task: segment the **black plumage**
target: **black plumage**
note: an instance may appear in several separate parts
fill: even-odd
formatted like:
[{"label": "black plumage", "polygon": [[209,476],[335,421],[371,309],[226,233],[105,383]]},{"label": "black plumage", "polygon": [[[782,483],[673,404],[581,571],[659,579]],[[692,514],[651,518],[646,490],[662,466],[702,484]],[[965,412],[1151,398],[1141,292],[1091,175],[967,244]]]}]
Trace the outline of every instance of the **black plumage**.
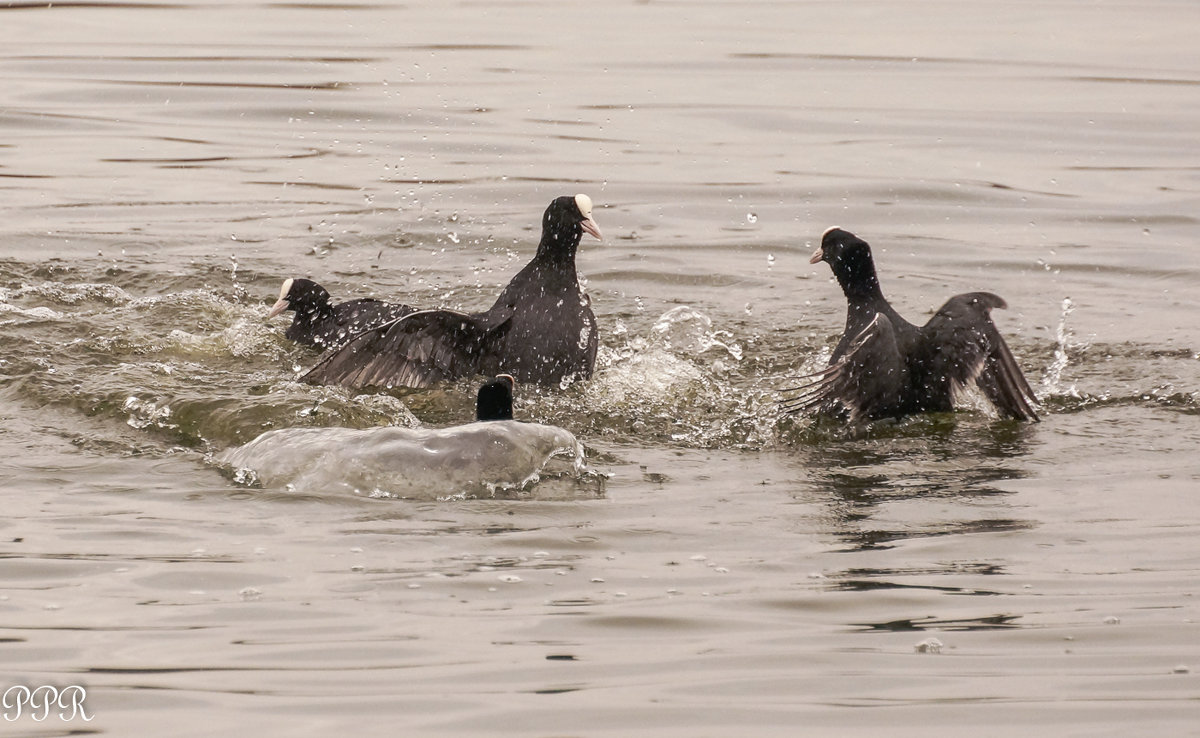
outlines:
[{"label": "black plumage", "polygon": [[586,195],[560,197],[551,202],[543,216],[541,239],[535,257],[511,280],[489,310],[475,314],[443,309],[420,311],[362,333],[341,348],[326,354],[302,379],[315,384],[337,384],[353,388],[402,386],[423,387],[477,375],[509,374],[522,383],[555,384],[566,378],[589,378],[593,371],[598,343],[598,328],[588,297],[578,279],[574,258],[584,231],[601,240],[601,232],[591,216],[592,202]]},{"label": "black plumage", "polygon": [[283,282],[278,300],[268,312],[267,320],[285,311],[295,311],[292,323],[285,331],[285,338],[310,346],[329,348],[340,346],[357,334],[416,311],[413,307],[381,301],[373,298],[361,298],[334,305],[329,292],[317,282],[302,278],[289,278]]},{"label": "black plumage", "polygon": [[482,384],[478,390],[476,408],[476,421],[513,420],[513,393],[515,381],[510,375],[502,374]]},{"label": "black plumage", "polygon": [[832,228],[823,233],[821,247],[812,255],[811,263],[828,262],[849,303],[845,331],[831,357],[827,369],[805,378],[812,382],[786,391],[798,393],[782,402],[787,411],[844,409],[852,420],[897,417],[923,412],[946,412],[952,410],[955,397],[973,382],[1003,417],[1037,421],[1034,394],[990,316],[991,309],[1007,307],[1003,299],[989,292],[975,292],[955,296],[945,303],[924,326],[917,327],[900,316],[886,300],[880,288],[869,244],[841,228]]}]

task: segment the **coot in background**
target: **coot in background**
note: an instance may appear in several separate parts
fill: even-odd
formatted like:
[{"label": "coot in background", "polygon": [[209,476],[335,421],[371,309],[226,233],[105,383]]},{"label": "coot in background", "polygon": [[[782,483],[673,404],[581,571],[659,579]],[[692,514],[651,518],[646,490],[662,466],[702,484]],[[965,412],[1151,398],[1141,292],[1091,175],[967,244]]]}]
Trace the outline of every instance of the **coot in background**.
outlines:
[{"label": "coot in background", "polygon": [[990,316],[991,309],[1007,307],[1005,302],[993,293],[977,292],[954,296],[923,326],[917,327],[900,316],[886,300],[880,288],[869,244],[853,234],[834,226],[823,233],[821,245],[812,257],[811,262],[827,261],[842,288],[848,303],[846,328],[825,370],[811,376],[812,383],[791,389],[800,393],[782,402],[786,411],[845,409],[852,420],[905,416],[914,413],[951,411],[957,394],[974,382],[1002,416],[1020,420],[1039,420],[1033,408],[1034,394]]}]

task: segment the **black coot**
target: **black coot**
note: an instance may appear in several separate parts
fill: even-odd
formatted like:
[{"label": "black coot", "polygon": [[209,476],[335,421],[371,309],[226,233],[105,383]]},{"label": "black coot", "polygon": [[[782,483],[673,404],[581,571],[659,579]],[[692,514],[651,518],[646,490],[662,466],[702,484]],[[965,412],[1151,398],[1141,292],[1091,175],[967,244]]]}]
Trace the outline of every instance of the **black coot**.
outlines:
[{"label": "black coot", "polygon": [[477,375],[510,374],[520,383],[555,384],[568,377],[589,378],[593,372],[598,342],[597,324],[588,297],[579,283],[574,257],[584,231],[601,240],[601,232],[592,218],[592,201],[583,194],[556,198],[544,212],[541,238],[536,255],[507,285],[489,311],[469,314],[450,310],[422,310],[356,336],[344,346],[327,354],[302,380],[317,384],[337,384],[353,388],[372,386],[428,387],[434,383]]},{"label": "black coot", "polygon": [[305,278],[290,278],[283,281],[279,298],[267,315],[268,320],[285,311],[295,311],[292,324],[285,330],[285,336],[295,342],[323,348],[332,348],[343,344],[356,334],[417,311],[408,305],[388,303],[372,298],[356,299],[336,305],[332,305],[330,293],[318,283]]},{"label": "black coot", "polygon": [[513,420],[513,393],[515,381],[510,375],[502,374],[482,384],[478,390],[476,408],[476,421]]},{"label": "black coot", "polygon": [[1003,416],[1018,420],[1039,420],[1033,408],[1034,394],[990,316],[991,309],[1007,307],[1002,298],[987,292],[967,293],[950,298],[924,326],[918,327],[903,319],[882,295],[868,243],[844,230],[832,227],[823,234],[821,246],[813,255],[810,263],[828,262],[848,301],[846,328],[825,370],[809,377],[812,383],[785,391],[799,392],[782,403],[787,411],[844,409],[852,420],[897,417],[923,412],[951,411],[956,394],[973,382]]}]

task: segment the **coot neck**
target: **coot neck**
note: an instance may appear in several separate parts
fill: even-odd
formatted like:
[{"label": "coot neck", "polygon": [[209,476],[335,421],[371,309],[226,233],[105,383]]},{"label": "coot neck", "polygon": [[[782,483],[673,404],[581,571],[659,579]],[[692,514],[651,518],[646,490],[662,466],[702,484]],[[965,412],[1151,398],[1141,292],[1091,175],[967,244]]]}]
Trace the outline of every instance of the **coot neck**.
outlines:
[{"label": "coot neck", "polygon": [[852,303],[862,303],[866,304],[881,303],[886,303],[880,287],[873,260],[868,253],[850,261],[844,262],[835,271],[835,275],[848,301]]},{"label": "coot neck", "polygon": [[551,265],[558,269],[567,268],[573,275],[575,268],[575,259],[577,250],[582,234],[582,227],[578,224],[570,224],[552,228],[544,229],[534,261],[547,265]]}]

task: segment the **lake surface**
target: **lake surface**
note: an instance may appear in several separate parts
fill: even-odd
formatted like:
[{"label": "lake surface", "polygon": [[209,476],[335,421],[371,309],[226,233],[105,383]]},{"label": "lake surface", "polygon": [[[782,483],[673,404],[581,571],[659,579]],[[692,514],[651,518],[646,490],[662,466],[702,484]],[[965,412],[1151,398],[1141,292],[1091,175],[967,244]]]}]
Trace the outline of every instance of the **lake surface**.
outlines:
[{"label": "lake surface", "polygon": [[[91,720],[6,721],[4,735],[208,735],[237,730],[274,735],[618,736],[834,735],[1200,735],[1200,219],[1200,59],[1195,2],[743,2],[13,3],[0,6],[0,419],[0,686],[83,685]],[[561,389],[520,391],[517,417],[566,427],[587,447],[588,480],[545,480],[492,496],[335,487],[298,490],[252,483],[217,458],[268,430],[303,427],[449,426],[471,417],[472,384],[371,396],[295,383],[317,355],[282,338],[284,320],[263,321],[284,277],[313,276],[341,299],[373,295],[428,306],[482,309],[531,255],[545,204],[576,191],[591,195],[605,242],[585,241],[578,257],[602,330],[597,377]],[[844,324],[844,301],[825,264],[807,264],[820,232],[835,223],[870,240],[891,302],[918,323],[953,293],[989,289],[1011,305],[994,316],[1043,403],[1041,424],[1000,422],[980,408],[857,429],[777,413],[778,390],[824,363]]]}]

